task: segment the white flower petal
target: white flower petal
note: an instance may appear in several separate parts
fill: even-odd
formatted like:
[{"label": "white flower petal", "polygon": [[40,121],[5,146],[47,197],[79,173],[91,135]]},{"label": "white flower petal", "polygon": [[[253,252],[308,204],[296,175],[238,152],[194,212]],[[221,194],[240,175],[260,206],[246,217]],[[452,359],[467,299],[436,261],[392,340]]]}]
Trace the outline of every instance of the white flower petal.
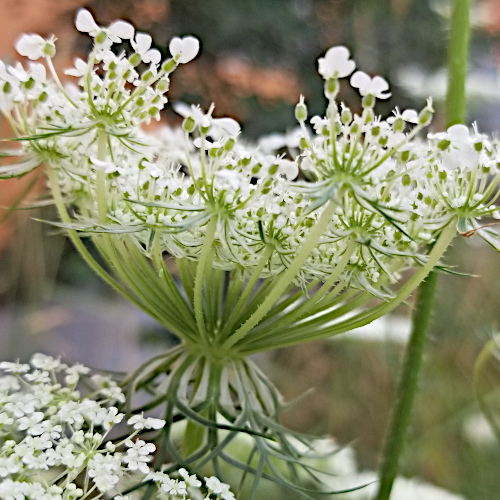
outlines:
[{"label": "white flower petal", "polygon": [[408,109],[404,110],[401,116],[402,119],[407,122],[412,123],[418,123],[418,114],[416,110],[411,109]]},{"label": "white flower petal", "polygon": [[461,124],[457,124],[450,126],[447,130],[447,132],[452,140],[458,140],[467,141],[469,138],[469,130],[465,125]]},{"label": "white flower petal", "polygon": [[43,56],[43,49],[47,41],[39,35],[35,34],[23,34],[17,41],[15,45],[17,52],[21,55],[27,57],[32,60],[37,60]]},{"label": "white flower petal", "polygon": [[113,22],[108,29],[109,34],[119,37],[121,39],[132,39],[134,35],[135,30],[133,26],[129,23],[121,20]]},{"label": "white flower petal", "polygon": [[143,61],[146,63],[150,63],[157,64],[160,62],[161,58],[161,53],[156,49],[151,49],[146,52],[143,57]]},{"label": "white flower petal", "polygon": [[240,130],[240,126],[238,122],[231,118],[220,118],[212,120],[215,125],[231,136],[235,136],[239,134]]},{"label": "white flower petal", "polygon": [[375,76],[371,81],[370,89],[371,91],[374,95],[378,95],[378,94],[386,91],[389,89],[389,85],[387,81],[383,78],[379,76]]},{"label": "white flower petal", "polygon": [[363,90],[369,87],[371,82],[371,80],[369,76],[365,73],[361,71],[358,71],[352,75],[350,82],[353,87],[358,88],[361,90]]},{"label": "white flower petal", "polygon": [[145,33],[137,33],[135,37],[135,44],[132,40],[132,45],[136,51],[140,54],[143,54],[147,52],[150,48],[152,43],[152,39],[151,36]]},{"label": "white flower petal", "polygon": [[78,31],[86,33],[95,33],[99,31],[99,27],[95,21],[91,13],[86,9],[80,9],[77,14],[75,21],[75,26]]}]

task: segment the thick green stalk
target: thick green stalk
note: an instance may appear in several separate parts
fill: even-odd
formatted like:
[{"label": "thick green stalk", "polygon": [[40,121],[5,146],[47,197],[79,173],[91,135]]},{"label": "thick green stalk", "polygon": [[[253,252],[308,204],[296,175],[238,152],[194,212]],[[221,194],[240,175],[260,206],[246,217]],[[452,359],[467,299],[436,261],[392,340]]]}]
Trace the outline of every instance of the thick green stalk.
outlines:
[{"label": "thick green stalk", "polygon": [[447,126],[463,122],[465,118],[466,86],[466,80],[468,63],[470,28],[470,13],[472,0],[455,0],[451,23],[451,36],[448,57],[448,86],[446,104],[446,118]]},{"label": "thick green stalk", "polygon": [[385,443],[384,458],[381,470],[379,490],[377,500],[385,500],[389,498],[393,483],[397,475],[399,458],[403,450],[413,402],[417,390],[419,373],[421,366],[435,293],[437,286],[438,276],[436,272],[431,272],[420,288],[416,306],[416,310],[413,321],[413,329],[405,356],[397,392],[397,396],[389,432]]},{"label": "thick green stalk", "polygon": [[[378,494],[375,500],[388,500],[398,471],[399,458],[403,450],[412,407],[418,383],[418,378],[430,320],[438,279],[436,272],[432,271],[420,288],[413,320],[413,324],[411,336],[406,352],[399,383],[396,402],[386,438],[380,475],[380,482]],[[451,25],[451,37],[449,49],[448,72],[448,88],[446,106],[447,122],[448,126],[464,121],[465,115],[465,88],[468,60],[471,0],[455,0],[453,10]]]}]

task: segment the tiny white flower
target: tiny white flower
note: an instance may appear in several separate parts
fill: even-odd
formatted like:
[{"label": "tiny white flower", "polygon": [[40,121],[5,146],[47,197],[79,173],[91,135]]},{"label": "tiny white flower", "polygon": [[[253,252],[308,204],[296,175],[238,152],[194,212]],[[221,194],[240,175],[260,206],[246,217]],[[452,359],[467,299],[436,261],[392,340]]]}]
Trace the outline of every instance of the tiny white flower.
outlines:
[{"label": "tiny white flower", "polygon": [[387,99],[392,95],[388,92],[386,92],[389,88],[388,82],[383,78],[379,76],[375,76],[374,78],[370,78],[367,74],[361,71],[358,71],[352,75],[350,82],[353,87],[358,88],[360,93],[362,96],[371,95],[379,99]]},{"label": "tiny white flower", "polygon": [[117,171],[118,170],[118,166],[114,163],[110,161],[106,161],[100,160],[95,157],[91,156],[90,159],[91,162],[97,170],[104,170],[106,174],[109,174]]},{"label": "tiny white flower", "polygon": [[95,21],[91,13],[86,9],[80,9],[77,13],[75,24],[76,28],[80,31],[86,33],[95,38],[102,33],[105,33],[105,39],[118,44],[122,39],[132,39],[135,31],[134,27],[129,23],[121,20],[113,22],[108,28],[99,27]]},{"label": "tiny white flower", "polygon": [[169,48],[170,52],[176,61],[180,64],[184,64],[190,61],[195,58],[199,51],[199,43],[198,39],[192,36],[186,36],[182,38],[175,37],[170,41]]},{"label": "tiny white flower", "polygon": [[17,52],[21,55],[27,57],[32,60],[36,60],[45,57],[53,58],[56,52],[54,39],[45,39],[39,35],[35,34],[22,34],[15,44]]},{"label": "tiny white flower", "polygon": [[355,62],[349,59],[350,56],[349,51],[346,47],[342,46],[331,47],[326,53],[324,58],[318,58],[318,71],[325,79],[338,78],[342,78],[351,74],[355,68]]},{"label": "tiny white flower", "polygon": [[131,40],[131,44],[135,51],[140,55],[143,62],[146,63],[151,63],[157,64],[161,61],[161,56],[160,52],[156,49],[151,49],[152,39],[150,35],[143,33],[136,33],[135,40]]},{"label": "tiny white flower", "polygon": [[165,425],[165,420],[149,417],[145,418],[142,413],[137,415],[132,416],[127,422],[130,425],[136,430],[141,430],[145,428],[148,429],[153,429],[157,430],[163,428]]},{"label": "tiny white flower", "polygon": [[178,470],[179,474],[189,486],[196,488],[199,488],[202,484],[200,480],[198,479],[196,475],[189,475],[188,471],[186,469],[182,468]]},{"label": "tiny white flower", "polygon": [[66,70],[65,69],[64,74],[71,76],[78,77],[83,77],[87,72],[89,68],[88,63],[79,58],[76,58],[74,62],[74,67]]}]

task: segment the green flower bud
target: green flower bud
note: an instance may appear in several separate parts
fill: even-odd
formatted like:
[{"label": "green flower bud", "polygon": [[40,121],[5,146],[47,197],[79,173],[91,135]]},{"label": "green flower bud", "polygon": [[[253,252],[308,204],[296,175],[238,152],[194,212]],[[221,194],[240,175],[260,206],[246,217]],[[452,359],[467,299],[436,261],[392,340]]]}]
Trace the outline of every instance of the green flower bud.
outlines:
[{"label": "green flower bud", "polygon": [[374,96],[371,94],[367,94],[369,95],[365,95],[362,100],[362,107],[366,109],[368,109],[372,108],[375,104],[376,100]]},{"label": "green flower bud", "polygon": [[333,99],[338,93],[340,89],[339,81],[335,78],[331,78],[325,82],[325,89],[324,87],[325,94],[328,99]]},{"label": "green flower bud", "polygon": [[130,64],[135,67],[139,65],[141,62],[141,58],[140,54],[136,53],[132,54],[129,60]]},{"label": "green flower bud", "polygon": [[170,83],[170,81],[168,77],[163,77],[157,84],[156,89],[161,92],[165,92],[169,89]]},{"label": "green flower bud", "polygon": [[190,116],[189,116],[185,118],[182,125],[184,130],[189,133],[190,133],[194,130],[195,124],[195,123],[194,119]]},{"label": "green flower bud", "polygon": [[96,44],[103,44],[105,41],[106,40],[107,36],[105,31],[101,31],[96,37],[95,40]]},{"label": "green flower bud", "polygon": [[405,123],[403,119],[401,117],[397,117],[395,121],[394,120],[393,128],[395,132],[401,132],[403,131],[405,127]]},{"label": "green flower bud", "polygon": [[269,174],[272,175],[276,174],[278,170],[279,166],[276,164],[274,164],[269,167]]},{"label": "green flower bud", "polygon": [[343,108],[341,114],[341,120],[343,124],[347,125],[351,122],[352,118],[352,114],[349,108]]},{"label": "green flower bud", "polygon": [[45,57],[52,58],[55,56],[56,52],[56,48],[53,42],[47,42],[44,47],[43,49],[43,53]]},{"label": "green flower bud", "polygon": [[163,63],[161,68],[163,72],[168,73],[172,72],[176,67],[178,65],[176,61],[172,58],[173,59],[169,59]]},{"label": "green flower bud", "polygon": [[153,73],[149,70],[142,74],[141,79],[146,84],[152,81],[154,77]]},{"label": "green flower bud", "polygon": [[301,96],[300,99],[299,103],[296,105],[295,110],[295,117],[298,122],[303,122],[307,119],[308,113],[306,105],[305,105],[303,96]]},{"label": "green flower bud", "polygon": [[433,114],[431,109],[427,108],[424,108],[419,114],[418,118],[418,122],[420,126],[425,126],[429,124],[431,122]]}]

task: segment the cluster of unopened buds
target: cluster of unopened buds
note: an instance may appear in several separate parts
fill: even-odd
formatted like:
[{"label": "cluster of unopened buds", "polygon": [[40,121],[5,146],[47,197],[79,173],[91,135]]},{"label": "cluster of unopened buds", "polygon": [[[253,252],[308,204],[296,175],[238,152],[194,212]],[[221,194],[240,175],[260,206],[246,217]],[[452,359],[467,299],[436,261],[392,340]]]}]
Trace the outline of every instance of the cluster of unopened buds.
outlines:
[{"label": "cluster of unopened buds", "polygon": [[[288,447],[283,429],[275,423],[281,403],[278,393],[247,355],[333,335],[367,324],[403,302],[433,268],[447,269],[439,261],[456,233],[478,234],[498,249],[498,233],[478,220],[498,216],[499,146],[473,128],[455,124],[445,132],[422,136],[434,113],[431,100],[420,110],[397,110],[387,119],[376,115],[375,101],[390,97],[388,82],[356,70],[346,47],[332,47],[318,62],[327,101],[326,115],[310,117],[302,96],[294,111],[299,127],[293,134],[263,138],[255,145],[241,138],[239,123],[230,118],[214,118],[214,110],[179,103],[173,107],[183,118],[182,127],[172,128],[162,125],[146,132],[141,126],[159,117],[167,101],[170,72],[197,56],[199,44],[195,37],[173,38],[169,45],[171,57],[163,62],[149,35],[138,33],[127,22],[119,21],[100,28],[87,10],[79,10],[75,26],[95,39],[88,61],[79,60],[65,73],[77,80],[63,85],[51,64],[56,51],[54,40],[24,34],[16,45],[21,55],[46,62],[0,66],[0,109],[23,147],[10,151],[11,164],[0,168],[0,177],[20,176],[44,164],[61,221],[52,223],[65,229],[87,263],[107,282],[177,336],[182,344],[140,368],[128,380],[129,398],[140,386],[154,395],[152,404],[166,404],[168,419],[182,417],[206,427],[205,436],[195,444],[185,463],[214,459],[213,448],[221,449],[220,430],[243,430],[254,433],[258,454],[277,452],[265,439],[271,433],[281,444],[281,452]],[[340,79],[347,77],[362,97],[359,114],[339,101]],[[79,238],[89,237],[102,258],[96,259]],[[132,52],[112,50],[129,40]],[[175,273],[167,260],[175,260]],[[219,426],[218,417],[229,423]]]}]

